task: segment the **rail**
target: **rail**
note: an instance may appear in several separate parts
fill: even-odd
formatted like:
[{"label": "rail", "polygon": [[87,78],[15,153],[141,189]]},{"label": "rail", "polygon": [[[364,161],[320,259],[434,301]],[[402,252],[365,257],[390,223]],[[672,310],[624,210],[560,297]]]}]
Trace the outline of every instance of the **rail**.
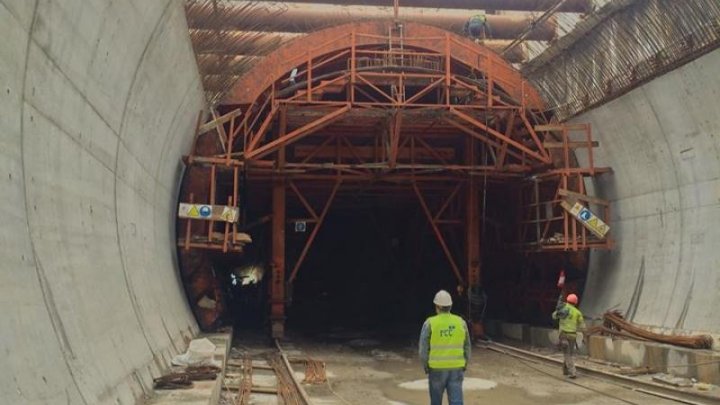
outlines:
[{"label": "rail", "polygon": [[[611,383],[627,390],[633,391],[663,399],[690,405],[709,405],[718,403],[717,398],[693,392],[678,390],[667,386],[652,382],[639,380],[581,365],[575,367],[585,375]],[[525,362],[561,365],[562,360],[496,342],[485,344],[484,348]],[[573,381],[563,380],[567,382],[617,399],[614,395],[601,392]],[[628,403],[634,403],[620,398],[618,400]]]}]

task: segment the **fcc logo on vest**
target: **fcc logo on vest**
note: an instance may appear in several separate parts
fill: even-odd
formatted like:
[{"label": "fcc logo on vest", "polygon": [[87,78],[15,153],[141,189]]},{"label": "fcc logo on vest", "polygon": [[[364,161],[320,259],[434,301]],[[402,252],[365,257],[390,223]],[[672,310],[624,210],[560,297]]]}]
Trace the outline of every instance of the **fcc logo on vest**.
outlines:
[{"label": "fcc logo on vest", "polygon": [[440,330],[440,336],[443,337],[452,337],[453,333],[454,333],[455,327],[454,325],[450,325],[447,329],[444,329]]}]

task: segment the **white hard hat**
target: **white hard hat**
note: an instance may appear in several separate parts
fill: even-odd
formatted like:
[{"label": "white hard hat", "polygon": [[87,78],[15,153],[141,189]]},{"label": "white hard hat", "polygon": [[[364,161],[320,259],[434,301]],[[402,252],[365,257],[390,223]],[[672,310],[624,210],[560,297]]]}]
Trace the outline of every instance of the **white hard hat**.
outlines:
[{"label": "white hard hat", "polygon": [[448,307],[452,306],[452,300],[451,296],[448,292],[444,290],[439,290],[436,294],[433,301],[434,304],[441,307]]}]

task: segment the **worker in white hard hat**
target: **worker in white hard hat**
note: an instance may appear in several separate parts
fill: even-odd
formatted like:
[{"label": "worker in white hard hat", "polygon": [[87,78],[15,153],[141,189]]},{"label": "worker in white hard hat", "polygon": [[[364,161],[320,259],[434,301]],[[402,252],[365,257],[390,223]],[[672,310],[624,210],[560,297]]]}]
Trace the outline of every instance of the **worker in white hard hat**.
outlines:
[{"label": "worker in white hard hat", "polygon": [[420,336],[419,347],[419,355],[426,374],[428,374],[431,405],[441,405],[444,392],[447,391],[449,405],[463,405],[462,385],[465,371],[471,352],[471,344],[469,330],[465,321],[460,317],[451,313],[452,301],[451,295],[446,290],[440,290],[435,296],[433,301],[436,311],[436,315],[428,318],[423,325]]}]

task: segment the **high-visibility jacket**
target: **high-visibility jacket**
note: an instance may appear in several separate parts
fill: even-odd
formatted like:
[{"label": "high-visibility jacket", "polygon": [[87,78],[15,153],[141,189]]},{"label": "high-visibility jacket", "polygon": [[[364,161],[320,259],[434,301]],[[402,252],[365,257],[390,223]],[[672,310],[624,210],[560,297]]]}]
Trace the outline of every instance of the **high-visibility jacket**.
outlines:
[{"label": "high-visibility jacket", "polygon": [[567,315],[564,317],[558,316],[558,312],[566,312],[564,311],[557,311],[553,312],[552,317],[559,320],[559,332],[573,335],[577,333],[578,328],[584,327],[584,319],[582,313],[573,305],[565,302],[564,307],[566,309]]},{"label": "high-visibility jacket", "polygon": [[465,368],[466,364],[464,349],[466,334],[466,325],[464,320],[459,316],[449,313],[441,313],[428,319],[430,326],[430,345],[428,366],[432,369],[454,369]]}]

